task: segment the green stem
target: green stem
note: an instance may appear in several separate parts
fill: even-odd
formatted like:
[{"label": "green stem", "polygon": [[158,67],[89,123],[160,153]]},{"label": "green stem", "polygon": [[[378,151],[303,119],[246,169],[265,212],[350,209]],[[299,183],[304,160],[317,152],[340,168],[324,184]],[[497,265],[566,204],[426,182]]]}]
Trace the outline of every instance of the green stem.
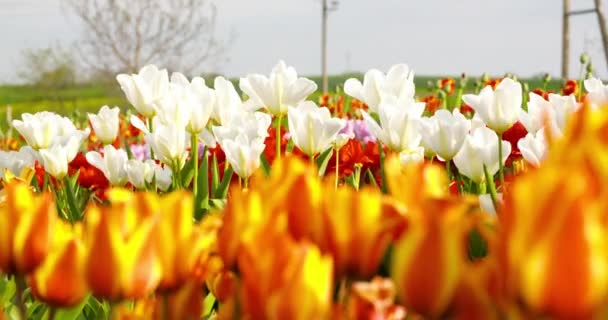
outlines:
[{"label": "green stem", "polygon": [[382,147],[382,142],[379,140],[377,140],[378,147],[379,151],[380,164],[381,176],[381,187],[382,193],[387,194],[388,190],[386,178],[384,166],[385,156],[384,151]]},{"label": "green stem", "polygon": [[281,127],[283,115],[281,113],[278,117],[278,119],[276,129],[276,138],[275,136],[276,144],[276,159],[280,159],[281,157],[281,139],[282,141],[281,132]]},{"label": "green stem", "polygon": [[243,181],[243,190],[247,190],[249,185],[249,178],[247,177],[248,178],[244,178]]},{"label": "green stem", "polygon": [[315,155],[313,154],[314,155],[310,155],[309,159],[311,166],[316,167],[315,160]]},{"label": "green stem", "polygon": [[336,152],[335,169],[335,189],[337,190],[339,182],[339,153],[340,149],[338,148],[336,148]]},{"label": "green stem", "polygon": [[27,319],[27,309],[24,302],[23,298],[24,292],[26,288],[25,284],[25,280],[20,276],[15,276],[14,279],[16,287],[16,305],[18,309],[20,317],[20,319],[24,320]]},{"label": "green stem", "polygon": [[486,179],[487,189],[488,187],[489,191],[495,210],[497,210],[498,206],[498,197],[493,178],[490,174],[486,166],[484,164],[484,171]]},{"label": "green stem", "polygon": [[193,195],[195,199],[197,199],[198,189],[198,176],[199,172],[198,163],[199,165],[198,156],[199,156],[198,151],[198,138],[196,134],[192,134],[191,137],[191,147],[192,159],[194,167],[193,188]]},{"label": "green stem", "polygon": [[584,72],[585,68],[585,64],[581,64],[580,72],[579,74],[578,93],[577,101],[580,101],[582,97],[583,90]]},{"label": "green stem", "polygon": [[[152,118],[146,118],[146,120],[150,134],[151,133],[153,132],[153,123]],[[152,148],[148,142],[148,146],[150,149],[150,158],[152,159],[156,158],[154,156],[154,150],[153,152]]]},{"label": "green stem", "polygon": [[502,133],[498,135],[498,152],[499,170],[499,174],[501,187],[504,187],[504,166],[502,158],[503,158],[502,142],[502,138],[503,134]]},{"label": "green stem", "polygon": [[49,307],[49,311],[48,320],[54,320],[56,315],[56,310],[57,312],[56,308],[52,307]]},{"label": "green stem", "polygon": [[445,164],[446,168],[447,178],[448,176],[448,180],[450,183],[452,179],[451,168],[451,160],[446,160]]}]

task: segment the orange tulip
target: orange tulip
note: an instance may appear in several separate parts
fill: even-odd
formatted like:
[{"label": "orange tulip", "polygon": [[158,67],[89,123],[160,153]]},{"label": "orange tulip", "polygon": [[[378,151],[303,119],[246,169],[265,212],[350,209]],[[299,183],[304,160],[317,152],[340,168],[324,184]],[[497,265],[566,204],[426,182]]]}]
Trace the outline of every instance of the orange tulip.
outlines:
[{"label": "orange tulip", "polygon": [[597,175],[583,164],[575,165],[547,163],[538,170],[532,171],[517,180],[506,195],[504,211],[500,214],[502,253],[510,287],[512,294],[522,299],[530,309],[536,312],[549,314],[558,318],[591,317],[599,306],[607,303],[608,289],[608,233],[605,214],[608,209],[608,188],[597,184]]},{"label": "orange tulip", "polygon": [[466,216],[471,207],[469,203],[456,199],[437,200],[426,200],[425,207],[410,207],[408,214],[408,229],[395,244],[393,252],[391,267],[391,276],[398,289],[398,295],[405,306],[408,310],[429,317],[440,317],[451,302],[464,270],[467,258],[466,243],[470,229],[469,223]]},{"label": "orange tulip", "polygon": [[[87,248],[89,253],[86,264],[86,277],[90,288],[96,296],[112,300],[142,298],[155,290],[161,279],[162,274],[161,264],[157,250],[155,229],[158,218],[150,208],[158,200],[149,194],[141,193],[134,193],[120,189],[114,189],[109,192],[109,199],[113,206],[105,207],[92,207],[87,210],[88,238]],[[171,241],[169,238],[161,241]]]},{"label": "orange tulip", "polygon": [[0,204],[0,271],[9,274],[28,274],[40,265],[48,253],[55,223],[57,219],[56,207],[53,200],[53,196],[49,193],[45,193],[40,196],[35,196],[29,186],[14,179],[5,188],[5,201]]},{"label": "orange tulip", "polygon": [[322,255],[319,249],[311,244],[303,243],[295,243],[287,234],[274,232],[274,226],[269,226],[270,230],[261,230],[255,237],[256,241],[244,243],[238,261],[240,276],[239,299],[237,303],[241,303],[242,314],[232,314],[238,318],[255,319],[327,319],[331,310],[331,306],[333,290],[333,269],[331,257]]},{"label": "orange tulip", "polygon": [[195,273],[199,273],[197,277],[204,277],[200,272],[211,253],[215,253],[217,244],[217,231],[221,225],[221,219],[215,215],[209,215],[199,224],[194,224],[192,220],[193,208],[193,199],[190,193],[182,192],[175,192],[160,198],[158,211],[161,218],[157,226],[159,239],[171,239],[167,241],[157,241],[157,248],[162,266],[163,274],[158,290],[173,290],[188,280],[192,280]]},{"label": "orange tulip", "polygon": [[78,304],[86,297],[87,293],[86,281],[84,275],[84,261],[86,255],[84,245],[81,239],[82,235],[82,225],[71,226],[65,222],[57,224],[55,229],[50,253],[43,262],[28,279],[33,294],[36,298],[56,307],[70,307]]}]

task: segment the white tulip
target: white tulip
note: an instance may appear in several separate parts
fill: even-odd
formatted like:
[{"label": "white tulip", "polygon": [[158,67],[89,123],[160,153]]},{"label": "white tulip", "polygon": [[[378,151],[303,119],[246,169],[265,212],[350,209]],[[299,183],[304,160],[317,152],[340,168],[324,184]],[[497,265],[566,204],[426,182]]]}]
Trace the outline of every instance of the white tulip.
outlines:
[{"label": "white tulip", "polygon": [[553,118],[551,129],[552,127],[552,134],[561,137],[566,127],[567,122],[571,114],[572,114],[579,110],[582,105],[576,101],[576,97],[573,95],[567,96],[563,96],[555,94],[549,94],[549,101],[552,105],[554,120]]},{"label": "white tulip", "polygon": [[346,145],[350,140],[355,138],[355,136],[354,132],[349,132],[351,133],[339,133],[336,137],[335,141],[334,142],[334,148],[339,150],[340,149]]},{"label": "white tulip", "polygon": [[117,106],[111,109],[106,105],[103,105],[97,115],[89,113],[88,117],[92,127],[97,137],[101,140],[103,144],[111,144],[115,140],[117,136],[119,131],[119,126],[120,120],[119,118],[120,110]]},{"label": "white tulip", "polygon": [[313,156],[328,149],[335,142],[339,132],[343,129],[346,124],[345,120],[336,118],[332,118],[328,109],[324,107],[319,107],[313,102],[307,101],[300,104],[295,108],[290,106],[288,110],[288,124],[291,137],[295,145],[302,151],[309,156]]},{"label": "white tulip", "polygon": [[241,89],[253,100],[253,104],[257,106],[266,108],[268,112],[274,115],[279,116],[285,115],[288,111],[288,107],[296,107],[305,100],[312,93],[317,89],[316,83],[306,78],[298,78],[297,72],[293,67],[289,67],[281,60],[273,69],[269,77],[258,74],[252,74],[241,80]]},{"label": "white tulip", "polygon": [[427,147],[431,149],[444,161],[449,161],[456,155],[462,146],[471,128],[471,122],[462,115],[457,108],[451,113],[446,110],[439,110],[430,118],[422,118],[421,125],[422,140]]},{"label": "white tulip", "polygon": [[228,161],[234,169],[234,170],[241,178],[245,179],[249,178],[260,165],[260,157],[265,147],[264,142],[264,138],[258,138],[252,139],[244,133],[240,133],[233,139],[228,138],[218,141],[224,152]]},{"label": "white tulip", "polygon": [[154,116],[156,112],[156,105],[160,100],[164,98],[168,91],[169,84],[168,73],[166,69],[160,70],[155,65],[147,65],[140,70],[138,74],[126,75],[128,74],[119,74],[116,78],[120,85],[128,100],[140,114],[148,118]]},{"label": "white tulip", "polygon": [[125,185],[129,178],[127,172],[127,165],[128,157],[126,151],[120,149],[116,149],[111,145],[105,145],[103,151],[103,157],[99,152],[91,151],[86,154],[87,161],[93,166],[102,171],[105,177],[107,178],[111,185],[117,186],[121,186]]},{"label": "white tulip", "polygon": [[153,179],[155,172],[156,163],[152,160],[141,161],[133,159],[128,160],[126,170],[129,182],[138,189],[146,189],[146,183],[150,183]]},{"label": "white tulip", "polygon": [[243,103],[233,84],[229,81],[222,77],[217,77],[214,82],[215,102],[213,111],[211,117],[218,123],[223,125],[226,120],[232,117],[232,115],[244,112]]},{"label": "white tulip", "polygon": [[55,143],[66,144],[68,139],[73,135],[78,135],[83,141],[89,134],[89,129],[81,131],[76,128],[70,119],[51,112],[45,111],[33,114],[26,113],[22,115],[22,120],[13,120],[12,125],[24,138],[29,146],[36,150],[48,148]]},{"label": "white tulip", "polygon": [[24,146],[18,151],[0,151],[0,178],[4,178],[5,170],[7,170],[11,173],[17,176],[21,175],[24,169],[28,167],[33,168],[36,160],[42,162],[39,153],[32,149],[28,146]]},{"label": "white tulip", "polygon": [[596,78],[592,78],[584,81],[584,87],[588,93],[586,97],[587,100],[590,104],[593,109],[596,109],[600,107],[604,107],[608,102],[608,86],[604,85],[601,80]]},{"label": "white tulip", "polygon": [[171,187],[172,183],[172,173],[171,169],[167,166],[156,165],[154,168],[154,177],[157,185],[160,190],[164,192],[168,190]]},{"label": "white tulip", "polygon": [[552,104],[541,96],[535,93],[530,92],[529,96],[528,109],[527,111],[523,110],[524,109],[520,110],[519,120],[529,133],[536,133],[548,123],[551,125],[551,122],[554,117]]},{"label": "white tulip", "polygon": [[469,94],[463,96],[464,102],[471,106],[488,127],[495,131],[496,133],[501,134],[508,130],[518,119],[522,104],[522,89],[521,84],[509,78],[504,78],[494,91],[491,86],[487,86],[480,91],[479,95]]},{"label": "white tulip", "polygon": [[401,165],[405,165],[421,163],[424,161],[425,154],[425,150],[422,146],[412,150],[405,150],[399,153],[399,157]]},{"label": "white tulip", "polygon": [[366,112],[361,112],[371,134],[384,143],[391,150],[398,152],[406,150],[415,150],[420,146],[421,140],[421,135],[419,131],[419,121],[424,110],[425,104],[412,101],[405,100],[398,102],[395,97],[384,99],[378,108],[379,124]]},{"label": "white tulip", "polygon": [[375,69],[370,70],[365,74],[363,84],[358,79],[352,78],[347,80],[344,85],[344,91],[349,95],[367,104],[372,112],[378,112],[378,108],[385,98],[390,96],[398,100],[414,100],[415,91],[414,74],[406,64],[399,64],[390,68],[386,75],[380,71]]},{"label": "white tulip", "polygon": [[189,138],[185,128],[180,128],[174,125],[170,125],[159,123],[154,126],[154,132],[145,134],[146,141],[150,146],[156,158],[171,167],[176,166],[176,169],[180,169],[185,165],[185,161],[188,155],[187,151],[188,141]]},{"label": "white tulip", "polygon": [[[498,171],[500,166],[497,152],[498,148],[498,137],[496,133],[487,127],[482,127],[474,130],[471,134],[467,136],[462,147],[453,159],[456,166],[461,174],[466,176],[478,184],[483,181],[485,177],[483,166],[487,167],[489,174],[493,175]],[[509,142],[503,140],[501,143],[503,159],[499,160],[504,163],[508,157],[511,151],[511,146]]]},{"label": "white tulip", "polygon": [[541,162],[545,157],[547,153],[547,143],[545,138],[545,134],[544,130],[539,130],[536,134],[529,133],[523,138],[518,141],[517,145],[523,157],[527,162],[536,167],[539,167]]},{"label": "white tulip", "polygon": [[68,165],[76,156],[82,142],[79,136],[73,135],[64,142],[66,143],[55,143],[50,148],[44,149],[40,149],[39,153],[43,161],[45,171],[55,178],[60,179],[64,178],[68,173]]}]

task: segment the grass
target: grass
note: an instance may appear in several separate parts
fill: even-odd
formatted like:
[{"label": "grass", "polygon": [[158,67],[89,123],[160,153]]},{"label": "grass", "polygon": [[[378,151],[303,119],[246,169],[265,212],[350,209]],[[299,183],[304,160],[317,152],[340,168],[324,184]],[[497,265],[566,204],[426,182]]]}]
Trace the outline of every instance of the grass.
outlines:
[{"label": "grass", "polygon": [[[0,128],[6,128],[7,105],[12,107],[12,119],[18,119],[22,113],[33,113],[41,111],[50,111],[65,115],[79,114],[83,115],[89,112],[96,112],[102,105],[118,106],[125,110],[130,107],[117,83],[109,84],[86,84],[60,89],[53,89],[22,85],[12,85],[0,86]],[[423,96],[431,93],[428,87],[428,83],[434,83],[442,77],[436,76],[416,76],[415,80],[418,95]],[[341,87],[348,78],[354,77],[362,79],[363,75],[359,73],[337,75],[329,77],[329,87],[334,91]],[[529,84],[530,89],[542,87],[542,78],[522,79]],[[548,85],[547,90],[559,91],[561,80],[553,80]],[[473,91],[476,79],[469,79],[467,91]],[[321,77],[314,76],[309,78],[318,83],[320,88]],[[315,94],[310,98],[316,100],[319,95]],[[238,80],[233,80],[238,89]],[[458,79],[458,75],[452,78]]]}]

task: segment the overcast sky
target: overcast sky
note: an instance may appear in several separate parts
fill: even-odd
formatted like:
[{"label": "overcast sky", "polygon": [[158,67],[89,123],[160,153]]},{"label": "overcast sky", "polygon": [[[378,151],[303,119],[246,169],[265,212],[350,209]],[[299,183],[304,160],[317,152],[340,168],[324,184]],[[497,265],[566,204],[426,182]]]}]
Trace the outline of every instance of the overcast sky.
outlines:
[{"label": "overcast sky", "polygon": [[[341,0],[339,9],[331,14],[329,25],[330,72],[363,71],[373,67],[384,69],[395,63],[408,63],[418,74],[435,75],[467,73],[479,74],[485,71],[496,75],[511,71],[524,77],[546,72],[556,75],[560,73],[561,31],[561,0]],[[219,71],[229,76],[239,76],[254,72],[267,73],[279,59],[283,59],[304,75],[320,74],[320,0],[214,0],[218,8],[219,35],[227,37],[233,30],[236,37],[228,53],[230,61],[221,66]],[[13,82],[15,71],[20,62],[19,55],[22,49],[44,47],[55,43],[70,44],[79,38],[80,32],[77,19],[69,15],[60,4],[61,0],[0,0],[0,82]],[[589,52],[600,75],[607,76],[596,18],[592,15],[572,17],[571,28],[571,74],[578,74],[578,55],[584,51]],[[573,9],[583,9],[592,7],[592,0],[572,0]]]}]

